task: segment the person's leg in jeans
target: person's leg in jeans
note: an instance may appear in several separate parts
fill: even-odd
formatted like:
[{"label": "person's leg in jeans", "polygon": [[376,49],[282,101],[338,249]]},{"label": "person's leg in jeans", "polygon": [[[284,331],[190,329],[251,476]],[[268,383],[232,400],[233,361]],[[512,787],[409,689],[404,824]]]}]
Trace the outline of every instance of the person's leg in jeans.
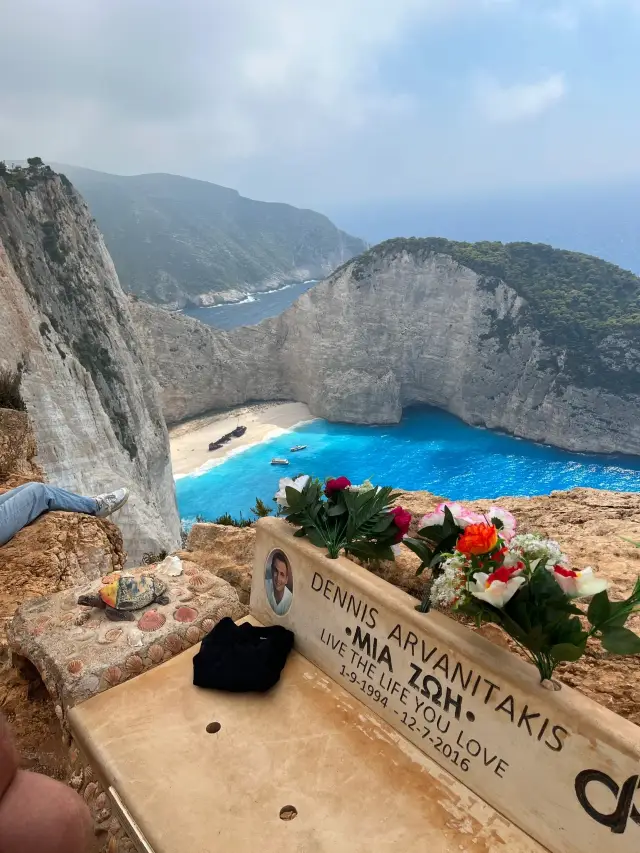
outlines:
[{"label": "person's leg in jeans", "polygon": [[56,510],[76,512],[81,512],[93,515],[97,512],[97,501],[92,498],[79,496],[56,487],[37,482],[32,482],[11,490],[0,496],[0,545],[5,544],[19,531],[47,511]]},{"label": "person's leg in jeans", "polygon": [[6,543],[20,530],[44,513],[50,511],[61,511],[78,512],[105,517],[121,507],[129,497],[126,489],[120,489],[113,493],[91,497],[84,497],[54,486],[37,482],[32,482],[8,491],[0,496],[0,546]]}]

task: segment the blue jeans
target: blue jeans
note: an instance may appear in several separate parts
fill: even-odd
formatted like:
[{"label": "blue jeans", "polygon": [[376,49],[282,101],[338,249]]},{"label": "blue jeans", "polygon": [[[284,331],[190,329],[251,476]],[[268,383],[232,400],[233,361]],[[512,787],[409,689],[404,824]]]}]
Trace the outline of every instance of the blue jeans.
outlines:
[{"label": "blue jeans", "polygon": [[84,513],[94,515],[97,510],[97,503],[93,498],[80,496],[62,489],[38,482],[31,482],[10,490],[0,496],[0,546],[6,543],[20,530],[45,512],[54,510]]}]

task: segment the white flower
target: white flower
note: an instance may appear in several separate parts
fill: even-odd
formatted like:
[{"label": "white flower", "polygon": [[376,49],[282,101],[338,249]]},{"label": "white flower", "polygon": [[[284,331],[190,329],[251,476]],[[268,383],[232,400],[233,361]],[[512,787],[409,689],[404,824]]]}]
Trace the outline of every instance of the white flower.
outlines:
[{"label": "white flower", "polygon": [[[497,528],[500,536],[505,542],[511,541],[515,533],[517,523],[516,519],[512,513],[500,507],[491,506],[486,515],[490,522],[494,524]],[[495,524],[497,519],[500,524]]]},{"label": "white flower", "polygon": [[522,558],[522,554],[518,551],[512,550],[508,550],[503,558],[503,566],[507,568],[523,567],[524,565]]},{"label": "white flower", "polygon": [[498,608],[504,607],[522,585],[526,583],[526,579],[517,573],[511,573],[509,578],[506,582],[497,578],[495,574],[500,574],[504,570],[499,570],[491,575],[483,572],[475,572],[473,581],[468,584],[468,590],[473,596]]},{"label": "white flower", "polygon": [[418,527],[418,531],[426,527],[437,526],[443,526],[445,517],[444,514],[436,511],[430,514],[425,515],[420,521]]},{"label": "white flower", "polygon": [[568,559],[562,552],[558,543],[554,540],[548,539],[536,534],[518,534],[511,539],[510,548],[518,551],[530,561],[543,561],[549,566],[568,564]]},{"label": "white flower", "polygon": [[443,572],[434,580],[430,592],[430,601],[433,606],[449,607],[457,601],[466,582],[465,567],[466,561],[463,555],[448,558],[442,564]]},{"label": "white flower", "polygon": [[485,515],[466,510],[464,516],[457,521],[459,525],[464,528],[472,524],[487,524],[487,518]]},{"label": "white flower", "polygon": [[293,488],[299,492],[301,492],[310,480],[310,475],[302,475],[295,479],[289,478],[282,478],[279,482],[279,489],[275,496],[277,503],[284,508],[288,508],[286,497],[286,488]]},{"label": "white flower", "polygon": [[456,521],[460,518],[464,516],[467,511],[459,502],[448,502],[446,501],[439,504],[436,508],[435,512],[444,515],[445,508],[448,508]]},{"label": "white flower", "polygon": [[433,523],[444,523],[444,515],[445,507],[449,509],[456,523],[460,528],[464,528],[473,523],[483,523],[485,518],[468,510],[461,504],[457,502],[443,502],[436,507],[434,515],[442,515],[442,522],[430,522]]},{"label": "white flower", "polygon": [[592,567],[587,567],[580,571],[572,571],[560,565],[556,565],[552,567],[547,567],[566,595],[573,598],[594,596],[608,588],[608,582],[603,578],[595,577]]},{"label": "white flower", "polygon": [[358,493],[361,493],[373,490],[375,488],[380,488],[373,485],[370,480],[365,480],[362,484],[358,485],[351,485],[347,487],[347,491]]}]

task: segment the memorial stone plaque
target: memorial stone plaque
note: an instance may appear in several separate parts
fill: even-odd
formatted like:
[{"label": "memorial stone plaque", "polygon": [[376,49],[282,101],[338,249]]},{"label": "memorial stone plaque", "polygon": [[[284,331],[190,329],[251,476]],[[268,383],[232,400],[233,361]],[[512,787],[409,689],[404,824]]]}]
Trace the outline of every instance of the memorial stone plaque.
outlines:
[{"label": "memorial stone plaque", "polygon": [[281,624],[295,632],[296,649],[392,725],[396,730],[518,826],[555,853],[636,853],[640,847],[640,729],[564,685],[557,693],[542,688],[536,669],[442,614],[416,612],[416,600],[347,559],[331,560],[305,539],[293,538],[294,529],[280,519],[262,519],[258,525],[250,611],[265,624]]}]

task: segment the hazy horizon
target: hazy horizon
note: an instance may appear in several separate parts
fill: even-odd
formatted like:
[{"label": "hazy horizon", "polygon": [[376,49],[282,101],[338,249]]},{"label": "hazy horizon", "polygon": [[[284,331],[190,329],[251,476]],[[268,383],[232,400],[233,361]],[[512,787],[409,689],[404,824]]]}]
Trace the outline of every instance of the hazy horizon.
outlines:
[{"label": "hazy horizon", "polygon": [[394,204],[427,199],[457,198],[580,183],[605,183],[640,179],[640,117],[634,109],[640,73],[640,4],[635,0],[406,0],[307,0],[273,0],[268,5],[256,0],[158,0],[152,5],[121,0],[67,0],[52,7],[46,0],[5,0],[0,68],[0,151],[119,174],[168,173],[214,182],[256,199],[285,201],[299,207],[331,211],[350,204]]}]

